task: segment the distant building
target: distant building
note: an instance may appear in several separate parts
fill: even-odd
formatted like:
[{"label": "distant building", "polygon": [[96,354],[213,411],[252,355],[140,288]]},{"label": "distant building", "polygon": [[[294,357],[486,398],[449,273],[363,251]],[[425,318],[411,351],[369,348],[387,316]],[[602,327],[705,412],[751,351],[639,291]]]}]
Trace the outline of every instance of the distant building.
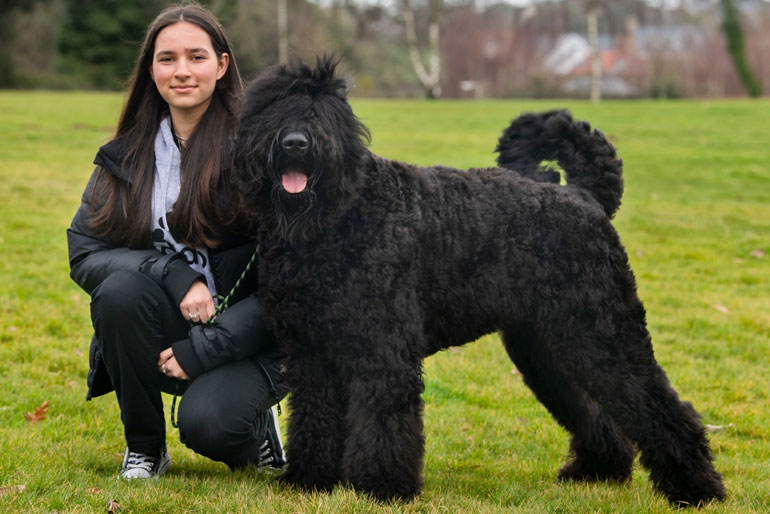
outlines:
[{"label": "distant building", "polygon": [[[591,62],[592,50],[590,44],[584,36],[576,33],[569,33],[559,38],[554,47],[547,56],[544,63],[545,70],[557,76],[562,77],[562,91],[567,94],[585,96],[590,91],[591,81]],[[640,95],[639,88],[629,83],[619,75],[627,69],[628,65],[625,53],[620,49],[613,47],[611,38],[604,36],[599,37],[599,55],[602,73],[600,85],[603,96],[614,97],[634,97]]]}]

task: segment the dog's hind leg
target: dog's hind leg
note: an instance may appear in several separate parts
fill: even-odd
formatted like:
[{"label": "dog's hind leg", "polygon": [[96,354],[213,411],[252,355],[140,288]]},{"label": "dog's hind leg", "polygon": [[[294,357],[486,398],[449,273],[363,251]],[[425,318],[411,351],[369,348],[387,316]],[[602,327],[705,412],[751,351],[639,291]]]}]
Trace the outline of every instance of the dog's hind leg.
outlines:
[{"label": "dog's hind leg", "polygon": [[700,417],[691,404],[681,401],[671,386],[663,370],[655,361],[651,343],[643,321],[643,309],[632,318],[628,312],[603,315],[601,320],[581,327],[571,326],[571,341],[558,349],[561,360],[581,386],[599,403],[618,426],[639,448],[641,455],[640,461],[649,470],[652,483],[674,504],[696,506],[726,496],[720,476],[713,467],[711,451]]},{"label": "dog's hind leg", "polygon": [[423,405],[421,394],[424,388],[421,375],[421,363],[399,361],[394,352],[387,357],[387,362],[373,361],[343,370],[348,383],[349,401],[346,422],[348,436],[345,447],[343,461],[343,475],[356,491],[366,493],[379,500],[410,499],[419,494],[422,486],[422,469],[424,453],[424,441],[422,415]]},{"label": "dog's hind leg", "polygon": [[628,481],[631,477],[635,450],[632,444],[618,429],[599,405],[572,381],[556,363],[549,349],[539,340],[531,327],[519,326],[503,330],[503,342],[506,350],[523,377],[525,382],[558,423],[571,434],[570,447],[571,460],[558,472],[559,479],[584,481],[605,480]]},{"label": "dog's hind leg", "polygon": [[292,393],[289,397],[290,417],[288,431],[287,456],[288,465],[280,479],[283,483],[310,491],[316,490],[329,491],[341,481],[341,460],[344,441],[344,422],[345,402],[336,372],[330,365],[307,353],[302,360],[293,359],[288,368],[292,373],[288,378]]}]

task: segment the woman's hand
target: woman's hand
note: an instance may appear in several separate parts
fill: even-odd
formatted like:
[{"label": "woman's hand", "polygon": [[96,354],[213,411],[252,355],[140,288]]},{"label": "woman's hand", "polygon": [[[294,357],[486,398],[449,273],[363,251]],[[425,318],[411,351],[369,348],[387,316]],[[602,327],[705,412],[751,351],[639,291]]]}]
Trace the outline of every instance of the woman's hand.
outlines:
[{"label": "woman's hand", "polygon": [[173,355],[173,349],[170,347],[160,353],[159,357],[158,366],[160,372],[169,377],[184,380],[189,380],[189,376],[183,370]]},{"label": "woman's hand", "polygon": [[181,301],[179,306],[182,316],[195,323],[207,321],[210,315],[215,312],[215,305],[211,294],[207,286],[201,280],[196,280],[189,289]]}]

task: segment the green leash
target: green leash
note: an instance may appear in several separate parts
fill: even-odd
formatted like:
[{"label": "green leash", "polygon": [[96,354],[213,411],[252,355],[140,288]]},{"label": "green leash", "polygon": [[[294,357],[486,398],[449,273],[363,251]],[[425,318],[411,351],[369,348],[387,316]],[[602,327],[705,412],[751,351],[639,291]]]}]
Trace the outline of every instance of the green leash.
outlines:
[{"label": "green leash", "polygon": [[[242,273],[226,296],[217,295],[218,304],[213,314],[208,319],[204,324],[213,325],[213,320],[228,308],[230,300],[253,265],[256,260],[259,248],[258,244],[254,252]],[[176,403],[179,391],[179,384],[177,379],[171,409],[171,424],[174,428],[178,428],[175,412],[176,408]]]},{"label": "green leash", "polygon": [[217,295],[217,299],[219,302],[213,314],[208,319],[205,323],[210,325],[213,324],[213,320],[225,310],[229,307],[229,302],[232,297],[251,268],[256,259],[259,247],[257,246],[253,254],[242,273],[226,297],[222,297],[221,295]]}]

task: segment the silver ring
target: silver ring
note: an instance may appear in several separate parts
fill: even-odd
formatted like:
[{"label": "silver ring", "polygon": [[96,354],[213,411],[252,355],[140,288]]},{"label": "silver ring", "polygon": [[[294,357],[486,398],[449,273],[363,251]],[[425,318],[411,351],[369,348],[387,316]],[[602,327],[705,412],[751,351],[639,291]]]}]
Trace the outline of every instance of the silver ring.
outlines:
[{"label": "silver ring", "polygon": [[188,317],[190,320],[197,319],[200,317],[200,314],[197,312],[193,314],[192,313],[188,313]]},{"label": "silver ring", "polygon": [[161,365],[160,370],[165,376],[167,373],[167,371],[165,367],[165,363]]}]

